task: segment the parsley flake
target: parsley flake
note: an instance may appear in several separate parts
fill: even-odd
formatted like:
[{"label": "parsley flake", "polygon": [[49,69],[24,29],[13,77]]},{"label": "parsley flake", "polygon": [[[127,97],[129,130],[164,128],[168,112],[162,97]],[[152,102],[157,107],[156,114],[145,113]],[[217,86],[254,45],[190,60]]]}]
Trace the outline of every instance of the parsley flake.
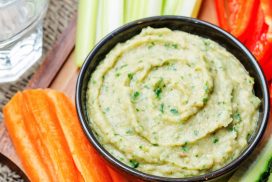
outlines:
[{"label": "parsley flake", "polygon": [[135,161],[137,160],[132,159],[130,160],[129,161],[129,162],[131,166],[131,167],[136,168],[139,166],[139,162]]}]

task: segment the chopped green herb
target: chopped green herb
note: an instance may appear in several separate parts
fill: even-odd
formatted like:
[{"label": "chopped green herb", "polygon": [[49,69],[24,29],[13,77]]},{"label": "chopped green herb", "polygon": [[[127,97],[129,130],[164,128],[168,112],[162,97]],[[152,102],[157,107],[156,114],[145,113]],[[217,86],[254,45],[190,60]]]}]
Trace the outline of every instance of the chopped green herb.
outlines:
[{"label": "chopped green herb", "polygon": [[139,166],[139,162],[135,161],[137,160],[132,159],[130,160],[129,161],[129,162],[131,166],[131,167],[136,168]]},{"label": "chopped green herb", "polygon": [[121,66],[120,69],[124,68],[125,67],[129,65],[125,64]]},{"label": "chopped green herb", "polygon": [[132,134],[134,132],[130,129],[129,128],[126,132],[126,134]]},{"label": "chopped green herb", "polygon": [[137,107],[136,110],[138,113],[140,111]]},{"label": "chopped green herb", "polygon": [[214,144],[218,142],[220,140],[216,137],[213,137],[213,140],[212,140]]},{"label": "chopped green herb", "polygon": [[156,95],[156,98],[160,98],[160,96],[162,92],[162,88],[156,88],[154,91]]},{"label": "chopped green herb", "polygon": [[205,46],[209,46],[211,42],[207,40],[203,40]]},{"label": "chopped green herb", "polygon": [[148,45],[148,49],[152,49],[150,48],[154,47],[155,43],[154,42],[150,42]]},{"label": "chopped green herb", "polygon": [[211,42],[207,40],[202,41],[204,42],[205,47],[205,51],[207,51],[210,47]]},{"label": "chopped green herb", "polygon": [[173,114],[177,115],[179,113],[177,109],[173,108],[169,110],[171,111],[170,112]]},{"label": "chopped green herb", "polygon": [[207,81],[204,86],[205,93],[208,93],[209,92],[209,88],[208,83]]},{"label": "chopped green herb", "polygon": [[189,151],[189,147],[187,146],[187,142],[181,147],[184,152],[188,152]]},{"label": "chopped green herb", "polygon": [[131,81],[133,78],[134,74],[132,73],[128,73],[128,77]]},{"label": "chopped green herb", "polygon": [[190,63],[186,63],[187,66],[190,67],[192,66]]},{"label": "chopped green herb", "polygon": [[206,97],[204,98],[202,99],[204,100],[202,100],[204,104],[206,104],[208,100],[208,98]]},{"label": "chopped green herb", "polygon": [[176,49],[178,48],[178,44],[172,44],[172,46],[175,50]]},{"label": "chopped green herb", "polygon": [[240,122],[241,121],[241,117],[239,113],[237,112],[235,113],[234,113],[232,117],[233,117],[234,120]]},{"label": "chopped green herb", "polygon": [[164,113],[164,104],[162,104],[164,103],[160,104],[160,112],[163,113]]},{"label": "chopped green herb", "polygon": [[115,76],[118,77],[120,76],[120,73],[116,73]]},{"label": "chopped green herb", "polygon": [[132,100],[134,100],[134,101],[140,96],[140,92],[136,91],[137,92],[134,92],[132,96]]},{"label": "chopped green herb", "polygon": [[236,126],[230,126],[229,128],[228,126],[228,131],[233,132],[231,131],[237,132],[237,130]]},{"label": "chopped green herb", "polygon": [[253,84],[254,82],[253,78],[249,78],[248,81],[248,83]]},{"label": "chopped green herb", "polygon": [[141,144],[139,147],[142,151],[143,147]]},{"label": "chopped green herb", "polygon": [[198,130],[194,130],[194,135],[197,136],[199,132]]},{"label": "chopped green herb", "polygon": [[149,89],[150,87],[148,85],[144,85],[144,88]]},{"label": "chopped green herb", "polygon": [[166,85],[164,83],[162,78],[155,84],[154,88],[154,92],[156,96],[157,99],[160,99],[161,97],[162,90]]},{"label": "chopped green herb", "polygon": [[159,145],[155,143],[156,144],[151,144],[154,146],[159,146]]},{"label": "chopped green herb", "polygon": [[178,48],[178,44],[174,43],[168,43],[170,42],[166,43],[163,45],[167,48],[177,49]]},{"label": "chopped green herb", "polygon": [[249,132],[247,135],[247,139],[248,143],[251,138],[251,134]]},{"label": "chopped green herb", "polygon": [[110,108],[108,106],[105,110],[105,112],[109,112],[110,110]]}]

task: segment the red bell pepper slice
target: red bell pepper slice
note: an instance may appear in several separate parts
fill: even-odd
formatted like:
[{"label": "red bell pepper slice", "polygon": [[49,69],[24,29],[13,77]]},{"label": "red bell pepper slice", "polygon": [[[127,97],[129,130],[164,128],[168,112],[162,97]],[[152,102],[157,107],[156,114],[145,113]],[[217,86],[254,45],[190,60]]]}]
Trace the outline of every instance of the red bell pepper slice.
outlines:
[{"label": "red bell pepper slice", "polygon": [[226,1],[224,0],[215,0],[215,4],[216,10],[218,21],[220,27],[227,31],[230,31],[230,27],[227,20],[228,16],[226,9],[226,4],[225,6]]},{"label": "red bell pepper slice", "polygon": [[254,22],[254,18],[256,18],[256,13],[258,9],[259,0],[215,0],[216,10],[218,17],[219,26],[233,34],[236,37],[241,41],[244,41],[248,34],[250,34],[250,29],[249,28],[250,24]]},{"label": "red bell pepper slice", "polygon": [[261,6],[259,6],[258,12],[256,17],[257,17],[256,21],[254,21],[252,29],[253,29],[251,36],[248,36],[244,43],[253,54],[260,63],[262,65],[264,65],[266,61],[272,54],[272,42],[269,42],[267,32],[268,34],[268,25],[266,24],[264,15],[263,10]]},{"label": "red bell pepper slice", "polygon": [[270,0],[261,0],[261,6],[263,10],[265,17],[265,21],[268,26],[267,38],[271,43],[272,41],[272,1]]}]

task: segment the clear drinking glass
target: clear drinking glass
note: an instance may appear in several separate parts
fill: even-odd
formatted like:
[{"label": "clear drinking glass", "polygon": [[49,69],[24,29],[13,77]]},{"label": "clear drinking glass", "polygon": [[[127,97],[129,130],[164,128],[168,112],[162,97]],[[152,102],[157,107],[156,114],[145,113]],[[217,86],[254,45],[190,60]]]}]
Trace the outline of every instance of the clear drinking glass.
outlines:
[{"label": "clear drinking glass", "polygon": [[0,0],[0,83],[14,81],[18,79],[24,72],[36,62],[38,61],[42,54],[42,41],[43,39],[42,20],[46,12],[48,5],[48,0]]}]

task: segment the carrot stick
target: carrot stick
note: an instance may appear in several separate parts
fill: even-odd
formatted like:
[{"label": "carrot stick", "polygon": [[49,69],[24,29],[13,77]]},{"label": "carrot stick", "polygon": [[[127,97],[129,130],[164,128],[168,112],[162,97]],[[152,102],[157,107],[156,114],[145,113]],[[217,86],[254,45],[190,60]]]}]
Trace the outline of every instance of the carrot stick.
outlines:
[{"label": "carrot stick", "polygon": [[38,128],[37,129],[41,136],[45,146],[50,156],[52,161],[52,165],[56,173],[57,177],[57,181],[65,182],[69,181],[73,182],[81,180],[81,177],[78,171],[73,162],[72,156],[64,137],[63,133],[59,125],[54,109],[54,107],[50,100],[47,96],[44,91],[40,90],[28,90],[23,92],[24,97],[26,100],[26,102],[34,117]]},{"label": "carrot stick", "polygon": [[107,168],[111,176],[113,182],[130,182],[128,180],[125,176],[120,173],[119,173],[110,167],[108,165]]},{"label": "carrot stick", "polygon": [[47,90],[48,95],[54,104],[54,108],[66,140],[70,149],[72,153],[72,156],[77,167],[86,182],[92,181],[99,182],[112,182],[109,172],[107,171],[106,164],[101,157],[90,144],[83,132],[81,127],[79,123],[75,108],[72,103],[63,93],[52,90]]},{"label": "carrot stick", "polygon": [[43,141],[42,142],[42,137],[38,131],[38,127],[36,123],[35,119],[30,109],[26,103],[22,108],[21,106],[23,118],[25,122],[25,125],[32,142],[42,159],[46,167],[47,168],[52,179],[55,181],[57,180],[57,177],[53,167],[52,164],[53,163],[48,151]]},{"label": "carrot stick", "polygon": [[23,107],[23,100],[22,93],[18,92],[9,102],[3,109],[4,119],[5,124],[7,128],[9,134],[12,140],[17,153],[21,160],[24,168],[30,180],[33,181],[38,182],[53,181],[49,174],[49,172],[42,160],[32,141],[34,141],[30,137],[25,125],[26,121],[24,121],[22,112],[21,108]]}]

